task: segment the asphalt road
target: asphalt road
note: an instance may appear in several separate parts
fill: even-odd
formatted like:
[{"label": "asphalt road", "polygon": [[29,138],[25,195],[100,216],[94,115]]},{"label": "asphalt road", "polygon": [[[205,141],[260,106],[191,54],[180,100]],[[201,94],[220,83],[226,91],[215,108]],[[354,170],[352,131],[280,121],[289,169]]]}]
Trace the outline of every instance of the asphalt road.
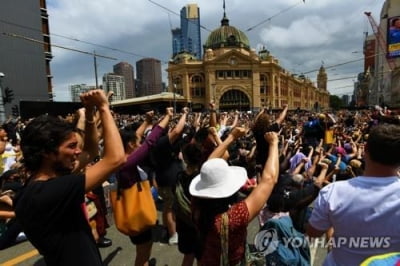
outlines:
[{"label": "asphalt road", "polygon": [[[118,232],[118,230],[112,225],[107,231],[107,237],[113,240],[113,245],[107,248],[101,248],[100,251],[105,265],[116,266],[133,265],[135,256],[135,247],[130,241],[128,237]],[[14,265],[29,266],[33,265],[38,266],[46,265],[45,264],[42,258],[28,241],[25,241],[0,252],[0,265],[5,266]],[[177,246],[170,246],[162,240],[153,244],[152,255],[151,257],[155,259],[155,265],[160,266],[174,266],[181,265],[182,256],[177,249]],[[312,261],[312,265],[317,266],[321,265],[326,255],[326,250],[322,249],[311,249]],[[253,244],[255,235],[258,231],[258,223],[256,218],[248,227],[248,242]],[[159,211],[159,218],[161,218],[161,214]]]}]

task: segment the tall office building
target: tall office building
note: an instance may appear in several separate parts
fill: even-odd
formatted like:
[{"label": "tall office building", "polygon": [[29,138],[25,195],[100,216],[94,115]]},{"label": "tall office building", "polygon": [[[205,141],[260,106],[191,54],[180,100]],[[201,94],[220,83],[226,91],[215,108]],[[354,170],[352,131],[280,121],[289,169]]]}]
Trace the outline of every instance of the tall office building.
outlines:
[{"label": "tall office building", "polygon": [[114,95],[113,93],[112,101],[117,100],[122,100],[126,99],[125,90],[125,80],[123,76],[114,74],[115,73],[108,73],[103,75],[103,91],[104,89],[107,94],[109,91],[113,91]]},{"label": "tall office building", "polygon": [[161,63],[159,60],[152,58],[145,58],[136,62],[137,77],[136,82],[137,80],[137,96],[145,96],[150,95],[157,94],[162,92],[162,82],[161,67]]},{"label": "tall office building", "polygon": [[116,74],[123,76],[125,80],[125,94],[127,99],[130,98],[134,98],[136,94],[135,92],[135,88],[134,71],[133,66],[126,62],[121,62],[113,66],[113,72]]},{"label": "tall office building", "polygon": [[177,28],[172,30],[172,39],[173,56],[181,52],[186,52],[190,53],[196,57],[197,59],[201,59],[202,55],[201,37],[200,30],[200,11],[197,4],[189,4],[182,8],[180,13],[181,17],[181,28]]},{"label": "tall office building", "polygon": [[353,93],[354,99],[354,104],[359,107],[366,106],[368,105],[370,95],[370,91],[369,87],[371,79],[371,75],[374,75],[375,71],[375,53],[377,42],[375,35],[369,35],[367,33],[364,40],[364,45],[363,49],[364,57],[364,71],[357,76],[357,80],[354,84],[354,89]]},{"label": "tall office building", "polygon": [[350,101],[350,96],[346,94],[347,95],[342,95],[341,99],[344,106],[347,107],[349,105]]},{"label": "tall office building", "polygon": [[[18,105],[21,100],[47,101],[53,99],[52,86],[52,78],[50,70],[50,62],[52,58],[50,42],[48,16],[46,6],[46,0],[27,1],[23,0],[15,0],[11,1],[1,1],[0,16],[0,32],[6,33],[0,37],[0,71],[4,76],[1,81],[2,87],[12,89],[14,96],[13,102],[5,103],[6,115],[10,114],[13,106]],[[26,37],[42,42],[46,44],[37,43],[23,39]]]},{"label": "tall office building", "polygon": [[171,30],[172,34],[172,49],[173,53],[172,57],[173,57],[179,53],[179,52],[183,51],[183,47],[182,42],[183,44],[182,36],[182,32],[180,28],[176,28]]},{"label": "tall office building", "polygon": [[369,75],[368,101],[368,105],[375,105],[388,106],[391,108],[400,108],[400,43],[395,37],[395,35],[390,34],[392,28],[397,20],[400,19],[400,5],[398,0],[386,0],[383,4],[380,15],[375,17],[371,15],[375,22],[379,28],[374,31],[376,42],[375,46],[373,68],[371,66],[369,73],[365,72],[365,76]]},{"label": "tall office building", "polygon": [[72,98],[72,102],[81,102],[80,98],[80,94],[83,93],[87,92],[87,91],[96,89],[96,86],[89,86],[85,84],[73,84],[75,85],[70,85],[69,88]]}]

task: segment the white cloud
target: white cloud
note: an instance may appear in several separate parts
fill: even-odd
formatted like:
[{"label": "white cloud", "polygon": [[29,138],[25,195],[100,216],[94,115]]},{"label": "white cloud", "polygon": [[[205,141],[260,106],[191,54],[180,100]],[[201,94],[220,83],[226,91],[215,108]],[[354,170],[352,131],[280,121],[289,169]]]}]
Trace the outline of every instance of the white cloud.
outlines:
[{"label": "white cloud", "polygon": [[[328,65],[337,64],[358,56],[350,53],[355,50],[362,51],[363,33],[369,25],[362,11],[371,11],[377,19],[384,0],[304,0],[287,0],[271,1],[249,0],[231,0],[226,2],[226,12],[231,24],[244,32],[248,37],[253,48],[264,44],[288,71],[303,72],[319,68],[322,59]],[[170,22],[174,28],[180,25],[180,17],[148,1],[116,0],[99,0],[93,1],[71,0],[47,0],[51,34],[58,34],[85,41],[167,61],[172,53],[171,43]],[[57,95],[66,95],[68,85],[76,83],[93,83],[93,58],[87,55],[56,48],[53,49],[54,58],[51,62],[54,90],[61,92]],[[218,28],[223,14],[222,1],[198,0],[151,0],[177,13],[186,4],[196,2],[200,8],[201,25],[211,30]],[[52,43],[90,52],[96,49],[97,53],[117,58],[121,61],[127,61],[133,65],[142,57],[62,38],[52,35]],[[362,61],[357,64],[350,64],[336,69],[337,73],[357,73],[362,71]],[[112,65],[118,62],[99,58],[99,80],[105,72],[112,71]],[[245,30],[272,16],[270,22],[261,24],[250,31]],[[209,32],[202,30],[202,43],[206,42]],[[347,80],[342,83],[348,86],[353,81]],[[317,73],[310,73],[309,76],[313,79]],[[333,88],[337,83],[327,84]]]},{"label": "white cloud", "polygon": [[[146,31],[146,24],[155,23],[155,14],[149,11],[149,2],[145,1],[137,1],[133,2],[128,0],[113,1],[113,0],[90,1],[70,0],[58,0],[58,4],[49,10],[50,16],[50,28],[52,32],[75,39],[100,44],[106,45],[114,40],[123,39]],[[56,40],[66,46],[71,47],[78,48],[82,47],[83,51],[92,50],[94,48],[81,43],[70,40],[56,38]],[[70,53],[64,50],[57,50],[54,54],[62,59],[67,58]]]},{"label": "white cloud", "polygon": [[277,26],[273,26],[269,28],[264,28],[261,32],[260,36],[263,41],[270,43],[269,45],[284,48],[312,47],[323,45],[333,41],[335,34],[345,27],[343,20],[337,19],[329,19],[327,20],[317,16],[309,16],[292,22],[287,28]]}]

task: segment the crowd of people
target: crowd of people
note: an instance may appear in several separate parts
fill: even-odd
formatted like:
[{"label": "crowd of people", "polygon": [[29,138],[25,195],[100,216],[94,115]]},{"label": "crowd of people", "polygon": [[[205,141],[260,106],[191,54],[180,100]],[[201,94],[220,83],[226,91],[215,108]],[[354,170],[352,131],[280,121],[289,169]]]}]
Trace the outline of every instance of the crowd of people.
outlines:
[{"label": "crowd of people", "polygon": [[[128,115],[115,113],[110,108],[107,95],[101,90],[93,90],[81,95],[83,107],[67,117],[53,117],[45,114],[27,121],[15,120],[6,121],[0,130],[0,177],[0,250],[15,243],[22,232],[43,256],[47,265],[103,265],[98,248],[113,244],[105,235],[108,224],[105,215],[103,184],[115,182],[117,176],[122,189],[131,187],[139,180],[150,180],[163,202],[162,223],[168,234],[168,243],[184,254],[182,265],[232,265],[244,265],[249,249],[246,241],[248,224],[257,217],[261,229],[270,219],[289,217],[296,231],[303,235],[314,237],[325,235],[326,239],[361,237],[390,237],[385,247],[359,247],[346,244],[339,246],[332,240],[324,265],[357,265],[371,256],[400,251],[400,237],[396,225],[399,218],[400,197],[399,182],[400,152],[400,117],[396,112],[378,107],[369,110],[324,112],[289,110],[285,105],[277,112],[265,109],[258,112],[219,111],[211,101],[208,110],[201,113],[192,112],[186,107],[176,114],[171,106],[162,113],[150,111],[144,114]],[[136,247],[135,265],[147,265],[151,255],[153,230],[149,229],[128,237]]]}]

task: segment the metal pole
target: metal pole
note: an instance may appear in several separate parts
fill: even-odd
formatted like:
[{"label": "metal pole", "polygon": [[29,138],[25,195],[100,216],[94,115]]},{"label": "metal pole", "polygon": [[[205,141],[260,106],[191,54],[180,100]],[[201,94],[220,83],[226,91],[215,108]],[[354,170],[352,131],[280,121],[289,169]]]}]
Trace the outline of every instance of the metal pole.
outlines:
[{"label": "metal pole", "polygon": [[98,86],[98,80],[97,65],[96,53],[94,50],[93,54],[94,58],[94,63],[95,79],[96,89],[100,88]]},{"label": "metal pole", "polygon": [[211,85],[213,97],[213,101],[215,105],[216,103],[216,88],[215,90],[216,84],[214,83],[212,84]]},{"label": "metal pole", "polygon": [[3,99],[3,93],[2,80],[4,77],[5,76],[4,73],[0,72],[0,122],[1,124],[5,122],[6,121],[5,112],[5,107]]},{"label": "metal pole", "polygon": [[174,84],[173,87],[173,100],[174,102],[173,101],[174,107],[174,114],[176,114],[176,84]]}]

